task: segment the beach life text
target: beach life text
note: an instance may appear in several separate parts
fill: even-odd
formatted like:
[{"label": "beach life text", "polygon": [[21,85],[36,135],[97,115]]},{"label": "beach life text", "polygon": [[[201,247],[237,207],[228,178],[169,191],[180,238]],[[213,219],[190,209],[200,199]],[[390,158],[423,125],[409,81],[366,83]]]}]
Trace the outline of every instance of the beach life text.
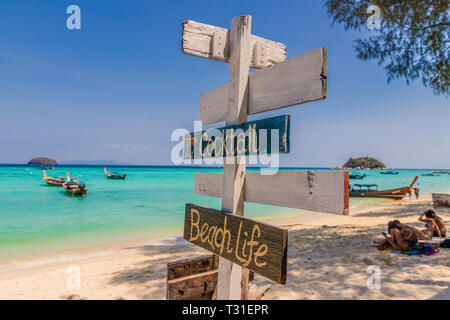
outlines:
[{"label": "beach life text", "polygon": [[281,284],[286,284],[287,262],[287,243],[288,233],[287,229],[258,222],[242,217],[225,213],[220,211],[191,204],[186,204],[184,235],[184,239],[211,252],[232,262],[257,273]]}]

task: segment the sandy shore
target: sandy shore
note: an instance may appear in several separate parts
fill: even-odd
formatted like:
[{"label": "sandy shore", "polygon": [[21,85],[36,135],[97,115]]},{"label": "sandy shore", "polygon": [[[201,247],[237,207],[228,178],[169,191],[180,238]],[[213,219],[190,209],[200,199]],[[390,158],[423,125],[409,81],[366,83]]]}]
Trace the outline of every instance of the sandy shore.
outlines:
[{"label": "sandy shore", "polygon": [[[386,230],[387,221],[394,219],[420,227],[423,223],[417,222],[418,214],[431,207],[431,198],[427,197],[418,201],[391,202],[354,208],[349,216],[341,216],[322,214],[312,214],[297,218],[278,220],[276,224],[287,226],[289,230],[288,271],[287,284],[283,286],[272,283],[257,275],[255,279],[258,284],[273,284],[264,299],[450,299],[450,249],[441,249],[441,253],[431,256],[407,256],[378,251],[371,246],[373,240],[380,239],[380,232]],[[166,266],[168,262],[207,254],[207,252],[180,239],[174,238],[169,240],[124,248],[103,256],[39,266],[16,271],[0,273],[0,299],[165,299],[166,281]],[[367,268],[372,265],[379,266],[381,273],[381,289],[369,290],[367,286]],[[67,282],[74,284],[71,280],[78,267],[80,271],[80,288],[68,288]],[[444,219],[450,226],[450,213],[441,213]]]}]

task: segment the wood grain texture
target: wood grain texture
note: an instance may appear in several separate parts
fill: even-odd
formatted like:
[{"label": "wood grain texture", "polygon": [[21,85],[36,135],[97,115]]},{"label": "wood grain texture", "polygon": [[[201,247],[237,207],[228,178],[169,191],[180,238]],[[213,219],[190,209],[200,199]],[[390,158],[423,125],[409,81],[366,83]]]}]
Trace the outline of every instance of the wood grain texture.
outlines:
[{"label": "wood grain texture", "polygon": [[167,286],[167,300],[211,300],[215,289],[217,285],[218,277],[218,270],[214,270],[212,271],[205,272],[198,274],[196,274],[185,277],[172,280],[168,281]]},{"label": "wood grain texture", "polygon": [[168,281],[189,276],[218,269],[218,256],[209,255],[205,256],[171,262],[167,266],[167,279]]},{"label": "wood grain texture", "polygon": [[[290,59],[279,64],[250,73],[248,85],[248,93],[249,97],[247,114],[254,114],[305,103],[325,99],[327,94],[327,82],[326,49],[321,47]],[[204,124],[208,124],[226,120],[226,109],[223,107],[227,104],[229,83],[202,95],[200,101],[200,119]]]},{"label": "wood grain texture", "polygon": [[[241,124],[247,121],[247,114],[248,92],[247,93],[249,68],[248,63],[250,56],[250,48],[249,40],[251,33],[251,16],[236,16],[232,21],[229,36],[229,50],[230,56],[229,60],[230,74],[230,90],[227,91],[228,100],[226,106],[227,113],[225,118],[227,126]],[[239,216],[244,216],[244,188],[246,168],[245,157],[232,157],[231,164],[228,156],[225,162],[223,178],[222,183],[224,192],[222,194],[222,211],[230,213]],[[248,291],[241,288],[248,288],[248,278],[244,277],[242,269],[239,265],[234,264],[230,261],[220,258],[219,261],[219,275],[217,291],[219,300],[242,299],[246,299],[245,294]]]},{"label": "wood grain texture", "polygon": [[[228,62],[230,58],[230,31],[227,29],[196,22],[191,20],[183,21],[182,42],[182,51],[187,54],[216,60]],[[284,44],[252,35],[248,37],[250,52],[255,52],[254,47],[257,46],[256,53],[248,56],[248,66],[256,68],[262,68],[276,64],[286,60],[286,47]]]},{"label": "wood grain texture", "polygon": [[286,229],[259,222],[239,216],[226,213],[220,211],[191,204],[186,204],[185,222],[184,231],[184,238],[188,241],[205,249],[235,264],[242,266],[278,283],[282,284],[286,284],[287,252],[288,233]]},{"label": "wood grain texture", "polygon": [[[348,194],[348,172],[344,171],[280,171],[274,175],[262,175],[258,172],[247,172],[246,179],[244,196],[245,202],[250,202],[285,207],[329,213],[340,214],[348,214],[349,207]],[[221,173],[205,173],[196,173],[195,178],[195,194],[214,197],[222,197],[223,188],[221,188],[223,177]]]}]

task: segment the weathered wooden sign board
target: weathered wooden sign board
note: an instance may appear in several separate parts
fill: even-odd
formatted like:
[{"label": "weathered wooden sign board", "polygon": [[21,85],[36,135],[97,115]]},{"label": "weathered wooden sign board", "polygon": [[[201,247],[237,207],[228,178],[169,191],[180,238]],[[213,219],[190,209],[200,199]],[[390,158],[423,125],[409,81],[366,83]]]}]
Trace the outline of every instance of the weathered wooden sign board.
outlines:
[{"label": "weathered wooden sign board", "polygon": [[[309,102],[325,99],[327,95],[327,78],[326,49],[321,47],[267,68],[250,73],[248,83],[248,102],[247,113],[250,115]],[[200,105],[200,119],[204,124],[208,124],[225,120],[226,118],[229,89],[229,83],[201,96]]]},{"label": "weathered wooden sign board", "polygon": [[[182,51],[187,54],[226,62],[230,62],[230,30],[188,20],[183,23],[182,46]],[[286,46],[281,43],[250,35],[249,40],[249,51],[253,54],[249,54],[248,65],[255,68],[263,68],[286,60]]]},{"label": "weathered wooden sign board", "polygon": [[201,257],[172,262],[167,265],[167,300],[183,300],[187,299],[192,300],[211,300],[214,292],[217,286],[218,272],[218,256],[205,256]]},{"label": "weathered wooden sign board", "polygon": [[234,263],[255,272],[281,284],[286,284],[287,252],[287,237],[288,233],[286,229],[262,223],[249,219],[230,214],[224,213],[220,211],[191,204],[186,204],[184,235],[184,239]]},{"label": "weathered wooden sign board", "polygon": [[[201,132],[192,132],[185,137],[184,159],[218,158],[226,156],[268,154],[280,153],[283,154],[289,153],[290,117],[287,115],[248,122],[216,129],[211,129]],[[272,135],[278,137],[276,146],[272,146]]]},{"label": "weathered wooden sign board", "polygon": [[[279,171],[273,175],[262,175],[258,172],[247,172],[244,194],[244,201],[269,205],[308,210],[321,212],[347,215],[349,211],[349,198],[348,194],[349,180],[349,176],[347,171],[332,172],[333,171]],[[195,175],[195,194],[200,195],[214,197],[223,197],[223,173],[214,173],[202,172]]]}]

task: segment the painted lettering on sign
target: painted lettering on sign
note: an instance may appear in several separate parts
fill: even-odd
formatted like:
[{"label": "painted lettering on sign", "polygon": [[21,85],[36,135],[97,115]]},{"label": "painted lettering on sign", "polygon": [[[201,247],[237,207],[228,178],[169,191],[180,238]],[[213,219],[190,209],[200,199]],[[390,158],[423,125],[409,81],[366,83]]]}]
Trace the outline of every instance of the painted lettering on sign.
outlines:
[{"label": "painted lettering on sign", "polygon": [[211,129],[201,132],[193,132],[186,135],[184,149],[184,158],[189,160],[207,158],[219,158],[227,156],[242,156],[264,154],[289,153],[290,116],[285,115],[283,116],[275,117],[216,129]]},{"label": "painted lettering on sign", "polygon": [[229,260],[232,262],[249,269],[270,279],[282,284],[286,284],[287,239],[287,230],[279,227],[269,225],[234,215],[231,215],[220,211],[191,204],[186,205],[184,236],[186,240]]}]

